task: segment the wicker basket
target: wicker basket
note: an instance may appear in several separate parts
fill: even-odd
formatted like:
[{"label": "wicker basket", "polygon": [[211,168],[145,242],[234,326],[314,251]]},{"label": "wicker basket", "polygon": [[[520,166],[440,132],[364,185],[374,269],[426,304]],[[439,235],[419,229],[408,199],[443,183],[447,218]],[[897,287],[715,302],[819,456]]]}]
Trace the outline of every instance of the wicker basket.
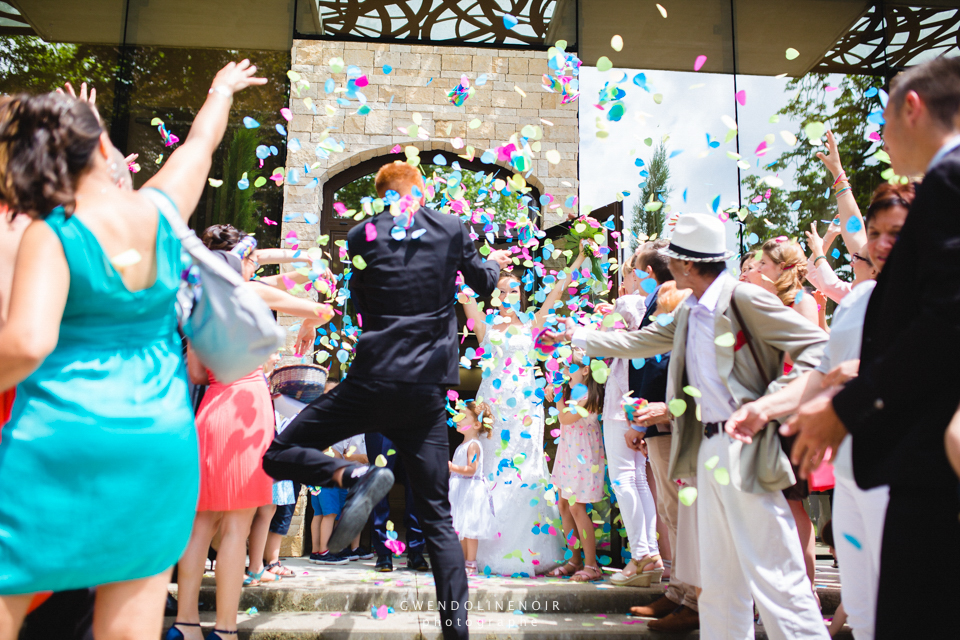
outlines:
[{"label": "wicker basket", "polygon": [[296,364],[277,367],[270,376],[270,383],[271,393],[279,393],[305,403],[310,403],[324,393],[324,389],[328,375],[328,370],[322,366],[309,364]]}]

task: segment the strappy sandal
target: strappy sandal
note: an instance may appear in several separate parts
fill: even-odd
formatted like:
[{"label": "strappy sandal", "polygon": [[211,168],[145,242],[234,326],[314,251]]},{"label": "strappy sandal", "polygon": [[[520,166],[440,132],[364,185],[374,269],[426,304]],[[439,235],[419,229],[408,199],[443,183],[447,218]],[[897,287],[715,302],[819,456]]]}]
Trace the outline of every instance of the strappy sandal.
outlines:
[{"label": "strappy sandal", "polygon": [[465,561],[465,569],[468,576],[477,575],[478,571],[477,562],[475,561]]},{"label": "strappy sandal", "polygon": [[660,584],[662,580],[662,576],[664,569],[661,556],[657,555],[655,556],[645,556],[638,560],[631,560],[631,562],[636,568],[636,573],[630,576],[625,576],[621,573],[615,575],[611,577],[611,583],[617,586],[649,587],[653,584]]},{"label": "strappy sandal", "polygon": [[567,561],[565,564],[550,571],[547,575],[548,577],[557,578],[563,578],[572,576],[582,569],[582,566],[571,561]]},{"label": "strappy sandal", "polygon": [[571,578],[571,582],[595,582],[603,579],[603,572],[596,566],[585,565],[582,569],[576,572]]},{"label": "strappy sandal", "polygon": [[184,640],[185,637],[182,632],[175,627],[201,627],[200,623],[175,622],[168,630],[163,640]]},{"label": "strappy sandal", "polygon": [[280,561],[268,564],[265,568],[266,571],[276,576],[284,578],[289,578],[296,577],[296,573],[289,568],[282,565]]},{"label": "strappy sandal", "polygon": [[211,632],[206,638],[206,640],[224,640],[223,635],[238,635],[238,630],[228,631],[214,628]]},{"label": "strappy sandal", "polygon": [[[262,586],[263,583],[270,582],[279,582],[282,578],[275,574],[268,572],[263,568],[260,572],[253,574],[249,570],[245,571],[246,577],[243,583],[243,587],[253,587]],[[265,573],[269,574],[272,578],[265,580],[263,579]]]}]

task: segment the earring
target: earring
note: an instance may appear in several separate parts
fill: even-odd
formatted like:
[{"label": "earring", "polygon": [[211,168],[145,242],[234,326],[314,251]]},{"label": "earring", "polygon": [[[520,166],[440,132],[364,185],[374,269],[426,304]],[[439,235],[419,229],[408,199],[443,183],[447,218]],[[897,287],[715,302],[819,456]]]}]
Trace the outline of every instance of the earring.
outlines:
[{"label": "earring", "polygon": [[684,276],[689,276],[690,274],[690,272],[689,271],[685,271],[684,274]]}]

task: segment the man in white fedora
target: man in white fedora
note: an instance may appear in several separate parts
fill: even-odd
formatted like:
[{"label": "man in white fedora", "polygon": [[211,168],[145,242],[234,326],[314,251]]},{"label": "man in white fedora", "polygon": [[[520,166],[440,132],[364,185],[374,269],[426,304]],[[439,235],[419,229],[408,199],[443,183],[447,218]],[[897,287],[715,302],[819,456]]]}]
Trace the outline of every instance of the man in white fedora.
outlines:
[{"label": "man in white fedora", "polygon": [[[546,340],[568,339],[594,357],[649,358],[672,350],[668,373],[673,396],[667,400],[676,419],[670,459],[670,476],[675,479],[697,476],[697,511],[702,592],[699,601],[701,638],[754,638],[753,603],[759,610],[770,639],[829,638],[808,580],[793,516],[781,491],[795,483],[791,465],[779,442],[776,423],[770,423],[750,445],[735,441],[724,432],[724,423],[739,406],[778,389],[801,372],[818,366],[828,335],[770,293],[752,284],[740,283],[726,272],[725,261],[734,254],[725,247],[725,226],[715,217],[702,214],[680,215],[669,246],[660,251],[671,259],[669,267],[679,289],[690,288],[693,293],[668,317],[635,332],[599,332],[576,326],[570,319],[565,333],[546,335]],[[784,361],[788,353],[794,365],[790,373],[784,375]]]}]

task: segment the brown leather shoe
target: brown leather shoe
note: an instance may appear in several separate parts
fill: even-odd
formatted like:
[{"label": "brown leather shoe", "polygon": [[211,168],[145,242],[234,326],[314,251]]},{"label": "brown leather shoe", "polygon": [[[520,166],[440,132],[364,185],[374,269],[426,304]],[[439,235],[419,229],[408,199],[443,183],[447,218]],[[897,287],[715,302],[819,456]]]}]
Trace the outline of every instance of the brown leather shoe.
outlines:
[{"label": "brown leather shoe", "polygon": [[678,609],[682,605],[678,605],[665,596],[661,597],[648,606],[635,606],[630,608],[630,613],[635,616],[655,618],[659,619],[669,615]]},{"label": "brown leather shoe", "polygon": [[662,619],[650,621],[647,626],[650,630],[667,633],[687,633],[700,628],[699,613],[684,606],[682,606],[675,611]]}]

